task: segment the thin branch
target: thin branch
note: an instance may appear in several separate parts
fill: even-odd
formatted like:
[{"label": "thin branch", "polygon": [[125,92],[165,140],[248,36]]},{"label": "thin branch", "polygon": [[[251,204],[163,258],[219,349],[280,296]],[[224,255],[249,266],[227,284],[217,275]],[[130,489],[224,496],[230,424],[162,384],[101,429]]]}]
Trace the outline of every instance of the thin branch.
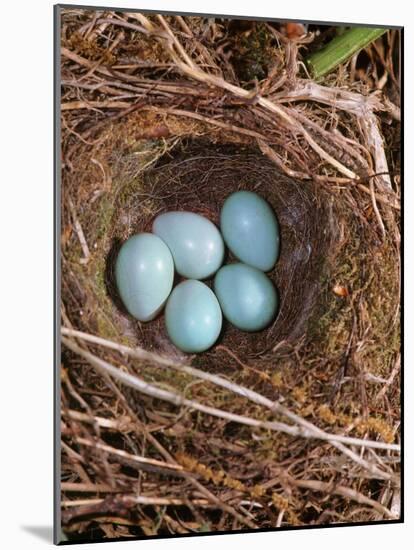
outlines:
[{"label": "thin branch", "polygon": [[142,110],[146,110],[187,117],[228,130],[232,132],[238,133],[259,139],[264,141],[268,138],[258,132],[241,127],[209,117],[201,115],[192,111],[170,108],[164,108],[152,106],[147,106],[142,108]]},{"label": "thin branch", "polygon": [[[154,459],[150,459],[145,457],[131,454],[124,451],[86,438],[76,437],[74,441],[81,445],[90,447],[114,455],[131,462],[141,465],[146,465],[174,472],[179,472],[183,471],[183,466],[168,463]],[[89,353],[82,350],[83,353]]]},{"label": "thin branch", "polygon": [[[282,432],[297,436],[327,440],[335,447],[369,472],[372,477],[399,482],[394,475],[383,471],[367,461],[344,445],[338,439],[342,440],[345,436],[333,436],[323,431],[281,405],[273,402],[251,390],[238,386],[216,376],[203,373],[216,380],[217,384],[223,387],[231,386],[231,390],[246,397],[252,397],[254,401],[267,407],[274,413],[278,412],[284,414],[300,426],[291,426],[280,422],[260,421],[248,417],[227,412],[217,408],[204,405],[192,400],[187,399],[175,392],[167,391],[147,383],[138,377],[124,372],[105,361],[82,349],[64,336],[61,341],[70,349],[83,357],[101,372],[108,374],[124,384],[152,397],[167,401],[177,406],[185,406],[221,418],[253,427]],[[178,365],[183,371],[196,370],[191,367],[185,367]],[[371,444],[384,446],[389,445],[371,441]],[[346,438],[353,442],[362,442],[354,438]],[[392,450],[398,450],[398,445]]]},{"label": "thin branch", "polygon": [[66,415],[73,420],[77,420],[83,422],[91,424],[95,424],[102,428],[110,429],[120,431],[125,431],[132,430],[132,423],[130,419],[125,419],[115,420],[108,418],[94,416],[74,410],[68,410],[66,411],[62,411],[62,416]]},{"label": "thin branch", "polygon": [[357,502],[361,504],[365,504],[373,508],[383,516],[389,519],[398,519],[390,510],[378,502],[351,488],[317,480],[294,480],[289,477],[289,481],[296,486],[312,490],[313,491],[318,491],[331,494],[336,494]]},{"label": "thin branch", "polygon": [[65,492],[86,493],[119,493],[119,489],[106,484],[85,483],[79,482],[64,482],[62,481],[60,485],[61,491]]},{"label": "thin branch", "polygon": [[277,94],[276,98],[279,103],[296,101],[301,100],[313,101],[328,105],[354,114],[357,118],[372,155],[375,161],[375,172],[383,174],[382,180],[386,188],[391,188],[391,182],[389,176],[385,175],[389,172],[384,148],[384,144],[376,117],[374,111],[384,110],[384,107],[377,94],[372,94],[366,97],[356,93],[336,88],[329,88],[308,80],[304,80],[299,82],[294,90]]},{"label": "thin branch", "polygon": [[105,101],[73,101],[64,103],[60,106],[62,111],[77,110],[87,109],[91,110],[96,109],[108,109],[106,108],[115,109],[123,109],[131,107],[131,105],[129,102],[121,101],[114,101],[109,100]]},{"label": "thin branch", "polygon": [[102,373],[108,374],[120,382],[149,396],[169,402],[177,406],[185,406],[226,420],[235,422],[257,428],[267,429],[275,431],[284,431],[292,435],[302,435],[299,429],[277,422],[261,421],[248,417],[232,413],[213,407],[207,406],[190,399],[184,398],[181,394],[163,389],[148,383],[134,375],[125,372],[115,367],[109,363],[80,348],[70,340],[62,337],[62,342],[70,349],[87,360]]},{"label": "thin branch", "polygon": [[378,393],[375,397],[376,402],[377,401],[384,397],[384,396],[388,390],[397,374],[400,372],[401,368],[401,355],[399,354],[397,358],[396,362],[391,373],[389,377],[386,381],[383,387]]},{"label": "thin branch", "polygon": [[83,252],[84,257],[81,261],[85,264],[89,261],[90,253],[89,249],[82,227],[80,223],[73,203],[70,197],[68,202],[75,229]]},{"label": "thin branch", "polygon": [[[209,501],[205,499],[180,499],[176,498],[154,497],[139,495],[122,495],[120,498],[126,503],[131,503],[139,505],[164,506],[184,506],[190,504],[202,507],[213,507]],[[102,503],[106,499],[97,498],[92,499],[65,500],[61,502],[62,507],[91,506],[89,505]]]},{"label": "thin branch", "polygon": [[[178,463],[173,457],[154,436],[148,429],[145,423],[142,422],[131,408],[123,393],[119,389],[109,376],[105,376],[107,384],[122,403],[130,415],[134,420],[136,433],[140,436],[142,432],[145,437],[152,445],[164,458],[168,463],[178,465]],[[257,528],[257,525],[249,519],[240,514],[231,506],[223,501],[209,490],[189,473],[183,471],[182,473],[189,483],[210,502],[218,508],[232,516],[235,520],[252,529]]]},{"label": "thin branch", "polygon": [[168,358],[159,355],[155,353],[146,351],[141,348],[131,348],[103,338],[64,327],[62,327],[62,334],[67,336],[78,337],[88,342],[99,344],[135,358],[148,361],[183,372],[222,387],[230,391],[246,398],[275,412],[284,414],[297,422],[302,422],[303,427],[308,429],[303,431],[294,430],[293,426],[279,423],[283,429],[288,429],[291,435],[300,435],[304,437],[314,437],[331,441],[340,441],[352,445],[381,449],[400,452],[400,446],[396,444],[390,444],[379,442],[326,433],[309,422],[302,419],[297,415],[289,411],[283,406],[271,400],[252,390],[229,381],[217,375],[211,374],[191,366],[176,362]]},{"label": "thin branch", "polygon": [[[291,129],[301,134],[311,147],[318,153],[320,157],[346,176],[352,179],[357,178],[356,174],[330,155],[323,149],[319,145],[298,121],[291,117],[288,110],[277,105],[268,99],[258,95],[256,98],[257,103],[286,122]],[[230,83],[218,76],[205,72],[191,61],[183,60],[175,53],[174,49],[169,41],[167,43],[163,39],[163,43],[167,48],[173,60],[183,73],[194,79],[228,91],[237,97],[248,99],[252,99],[252,92]],[[175,38],[173,42],[177,47],[181,54],[182,50],[181,44],[178,48],[179,41]],[[164,21],[164,28],[169,25]]]}]

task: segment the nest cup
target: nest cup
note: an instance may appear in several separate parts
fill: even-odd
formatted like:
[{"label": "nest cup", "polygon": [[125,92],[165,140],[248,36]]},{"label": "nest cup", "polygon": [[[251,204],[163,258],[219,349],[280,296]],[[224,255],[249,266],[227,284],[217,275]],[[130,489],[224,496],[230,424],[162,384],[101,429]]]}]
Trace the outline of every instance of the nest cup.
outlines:
[{"label": "nest cup", "polygon": [[[279,258],[274,268],[268,275],[278,289],[280,304],[277,316],[270,326],[260,332],[248,333],[238,330],[225,320],[219,340],[209,351],[202,354],[206,362],[214,363],[214,350],[217,345],[224,345],[242,360],[257,357],[267,356],[282,343],[292,342],[303,336],[308,321],[317,303],[325,264],[334,227],[331,203],[323,190],[310,183],[297,182],[278,172],[274,164],[256,149],[238,144],[215,144],[203,139],[185,141],[161,157],[156,164],[146,170],[138,185],[129,185],[129,193],[123,195],[123,203],[111,225],[111,245],[106,260],[106,285],[108,293],[124,322],[128,319],[129,333],[136,335],[137,343],[149,350],[174,355],[179,352],[170,343],[166,332],[163,313],[150,323],[139,323],[128,316],[118,296],[114,276],[114,265],[121,243],[132,234],[151,230],[155,216],[168,211],[189,211],[201,214],[219,226],[220,210],[227,196],[237,190],[254,191],[267,200],[275,212],[280,225],[281,245]],[[239,261],[227,250],[225,262]],[[175,284],[182,279],[177,274]],[[211,287],[211,279],[205,282]]]}]

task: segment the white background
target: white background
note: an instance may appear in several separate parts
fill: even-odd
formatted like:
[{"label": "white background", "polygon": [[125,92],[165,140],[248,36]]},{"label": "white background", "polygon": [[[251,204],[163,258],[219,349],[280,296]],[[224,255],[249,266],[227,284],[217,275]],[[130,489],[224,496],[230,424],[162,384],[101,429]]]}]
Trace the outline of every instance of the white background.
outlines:
[{"label": "white background", "polygon": [[[53,47],[53,2],[49,0],[4,2],[1,9],[0,52],[0,136],[1,141],[0,216],[0,362],[1,389],[0,474],[0,545],[6,549],[44,547],[51,544],[53,493],[52,383],[53,363],[53,218]],[[331,2],[320,0],[298,0],[287,2],[224,0],[115,1],[85,2],[77,4],[188,11],[331,21],[405,25],[406,85],[405,126],[406,140],[405,206],[406,276],[405,303],[408,314],[413,303],[413,268],[410,248],[414,216],[409,214],[413,207],[413,82],[414,22],[409,13],[410,2],[399,0],[374,1],[350,0]],[[167,547],[172,550],[191,547],[248,548],[253,544],[268,548],[341,549],[371,547],[376,550],[413,547],[407,541],[414,539],[413,512],[413,446],[412,442],[413,398],[412,345],[414,335],[407,313],[405,373],[406,401],[406,525],[394,525],[328,529],[170,540],[112,543],[111,548],[129,548],[136,544],[149,550]],[[97,545],[82,545],[86,549]]]}]

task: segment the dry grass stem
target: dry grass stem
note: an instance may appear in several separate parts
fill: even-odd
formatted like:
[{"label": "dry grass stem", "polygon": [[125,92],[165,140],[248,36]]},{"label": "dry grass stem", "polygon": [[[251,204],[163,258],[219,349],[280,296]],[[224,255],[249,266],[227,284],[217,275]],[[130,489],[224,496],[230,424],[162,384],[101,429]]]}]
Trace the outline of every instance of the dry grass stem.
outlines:
[{"label": "dry grass stem", "polygon": [[[219,377],[198,371],[194,368],[181,365],[177,365],[173,363],[168,365],[190,373],[202,379],[208,380],[214,383],[250,399],[257,403],[265,406],[273,412],[280,412],[298,424],[300,428],[277,422],[259,421],[251,418],[231,413],[211,407],[206,406],[192,400],[187,399],[177,393],[164,390],[151,385],[136,377],[120,370],[79,347],[73,342],[63,337],[63,343],[68,347],[86,359],[95,367],[110,375],[119,381],[147,395],[168,401],[177,406],[185,406],[216,416],[253,427],[267,429],[274,431],[280,431],[296,436],[326,440],[368,471],[371,476],[389,480],[395,478],[391,474],[382,471],[372,464],[366,461],[343,445],[341,441],[373,448],[382,448],[399,451],[399,445],[389,445],[378,442],[361,440],[328,434],[324,432],[278,403],[272,402],[249,389],[240,387]],[[143,357],[138,350],[137,355]]]},{"label": "dry grass stem", "polygon": [[[280,430],[290,434],[305,437],[313,437],[330,441],[338,441],[352,445],[400,452],[400,446],[396,444],[391,444],[325,433],[308,422],[296,415],[280,404],[272,401],[249,388],[243,387],[216,375],[205,372],[185,364],[178,363],[154,353],[138,348],[133,349],[105,339],[68,328],[62,326],[61,330],[63,335],[77,338],[113,349],[125,355],[165,367],[169,367],[222,387],[269,409],[273,412],[283,414],[301,425],[304,429],[299,429],[280,423],[274,424]],[[126,373],[121,373],[119,379]],[[131,380],[131,386],[135,383]]]}]

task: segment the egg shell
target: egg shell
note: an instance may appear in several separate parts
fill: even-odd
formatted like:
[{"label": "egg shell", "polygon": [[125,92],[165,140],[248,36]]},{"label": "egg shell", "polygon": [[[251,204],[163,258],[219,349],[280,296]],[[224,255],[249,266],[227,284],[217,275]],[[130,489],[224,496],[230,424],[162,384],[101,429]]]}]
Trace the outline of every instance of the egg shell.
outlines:
[{"label": "egg shell", "polygon": [[168,334],[173,343],[184,352],[197,353],[207,350],[215,343],[220,333],[222,325],[222,314],[218,300],[210,288],[205,284],[196,280],[186,280],[175,287],[168,300],[165,311],[165,321]]},{"label": "egg shell", "polygon": [[172,255],[166,244],[157,236],[150,233],[141,233],[131,237],[123,243],[116,260],[115,269],[115,276],[118,292],[124,305],[130,314],[140,321],[148,321],[153,319],[162,309],[171,291],[174,277],[174,265]]},{"label": "egg shell", "polygon": [[224,317],[241,330],[251,332],[262,330],[274,319],[278,308],[278,294],[271,280],[262,271],[243,263],[236,263],[223,266],[217,273],[214,280],[214,290],[221,306]]},{"label": "egg shell", "polygon": [[248,191],[238,191],[231,194],[225,201],[221,210],[220,223],[224,241],[234,255],[241,261],[263,271],[269,271],[275,266],[279,253],[279,226],[274,212],[269,204],[258,194]]},{"label": "egg shell", "polygon": [[159,215],[153,222],[153,232],[161,238],[169,247],[173,256],[175,267],[178,273],[189,279],[204,279],[214,274],[222,264],[224,256],[224,242],[218,229],[210,220],[198,214],[190,212],[180,212],[174,211]]}]

